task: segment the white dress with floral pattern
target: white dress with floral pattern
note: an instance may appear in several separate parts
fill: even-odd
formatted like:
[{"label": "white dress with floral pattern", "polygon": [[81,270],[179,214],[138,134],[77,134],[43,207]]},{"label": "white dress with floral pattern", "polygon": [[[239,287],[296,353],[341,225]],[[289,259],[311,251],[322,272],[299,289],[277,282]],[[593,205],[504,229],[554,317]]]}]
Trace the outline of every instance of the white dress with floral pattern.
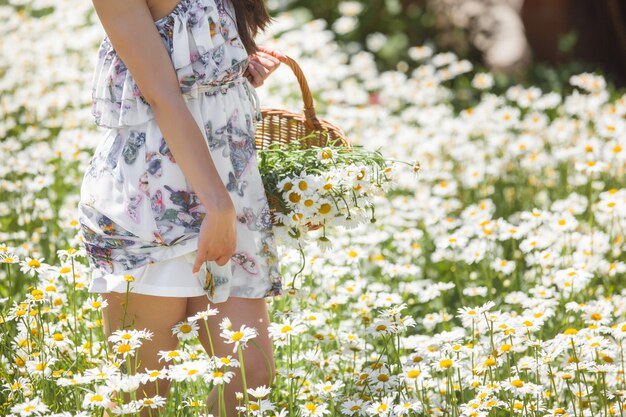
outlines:
[{"label": "white dress with floral pattern", "polygon": [[148,105],[132,77],[106,37],[101,44],[93,80],[92,111],[97,125],[107,129],[96,149],[83,178],[79,205],[79,222],[92,273],[89,291],[97,293],[127,291],[152,295],[186,297],[206,294],[212,302],[224,302],[229,296],[259,298],[282,294],[282,282],[268,203],[259,172],[255,144],[255,122],[259,119],[258,98],[244,74],[249,58],[237,32],[234,7],[229,0],[181,0],[169,15],[154,22],[169,53],[188,107],[203,134],[215,165],[233,201],[237,214],[237,248],[227,265],[228,273],[213,276],[215,293],[212,299],[204,276],[195,277],[191,271],[196,252],[199,229],[206,212],[172,155]]}]

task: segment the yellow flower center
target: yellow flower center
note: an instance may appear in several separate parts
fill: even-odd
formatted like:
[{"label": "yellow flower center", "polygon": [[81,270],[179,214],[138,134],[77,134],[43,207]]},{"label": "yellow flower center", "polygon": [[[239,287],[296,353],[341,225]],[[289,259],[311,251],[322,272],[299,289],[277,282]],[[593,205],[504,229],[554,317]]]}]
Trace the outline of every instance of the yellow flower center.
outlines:
[{"label": "yellow flower center", "polygon": [[523,387],[524,384],[523,381],[519,380],[520,379],[516,379],[512,381],[511,380],[511,385],[513,385],[515,387],[519,388]]},{"label": "yellow flower center", "polygon": [[421,373],[421,371],[417,370],[411,370],[407,372],[407,376],[411,379],[417,378]]},{"label": "yellow flower center", "polygon": [[451,367],[453,363],[452,359],[442,359],[440,362],[440,367],[443,368],[447,369]]},{"label": "yellow flower center", "polygon": [[299,202],[301,198],[300,195],[294,192],[293,192],[289,194],[289,201],[293,203],[297,203]]},{"label": "yellow flower center", "polygon": [[131,350],[131,346],[128,344],[122,344],[118,347],[117,351],[120,353],[126,353],[130,351]]},{"label": "yellow flower center", "polygon": [[319,212],[321,214],[325,214],[329,213],[331,209],[331,205],[328,203],[323,203],[320,205]]}]

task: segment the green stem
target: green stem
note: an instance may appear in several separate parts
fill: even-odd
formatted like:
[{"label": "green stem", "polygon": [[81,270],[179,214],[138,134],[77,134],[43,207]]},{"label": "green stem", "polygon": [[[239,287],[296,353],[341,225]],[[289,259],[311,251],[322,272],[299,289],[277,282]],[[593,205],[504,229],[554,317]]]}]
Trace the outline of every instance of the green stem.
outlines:
[{"label": "green stem", "polygon": [[9,301],[8,305],[11,306],[13,302],[12,299],[12,295],[13,291],[12,282],[11,278],[10,267],[8,263],[5,263],[7,271],[8,283],[9,286],[8,291],[8,295]]},{"label": "green stem", "polygon": [[214,349],[212,341],[211,334],[209,330],[208,324],[206,319],[203,319],[204,324],[207,334],[211,351],[211,356],[215,356]]},{"label": "green stem", "polygon": [[240,363],[242,380],[243,384],[244,396],[246,411],[246,415],[248,414],[249,404],[249,400],[247,390],[245,371],[243,356],[241,348],[241,345],[238,345],[237,349],[238,351],[238,355]]},{"label": "green stem", "polygon": [[300,241],[298,241],[298,249],[301,256],[301,268],[294,275],[293,279],[291,282],[290,286],[292,290],[295,290],[295,281],[297,277],[301,274],[305,267],[306,263],[306,258]]},{"label": "green stem", "polygon": [[123,331],[126,327],[126,321],[128,301],[130,289],[130,281],[127,281],[124,307],[122,323],[122,329]]}]

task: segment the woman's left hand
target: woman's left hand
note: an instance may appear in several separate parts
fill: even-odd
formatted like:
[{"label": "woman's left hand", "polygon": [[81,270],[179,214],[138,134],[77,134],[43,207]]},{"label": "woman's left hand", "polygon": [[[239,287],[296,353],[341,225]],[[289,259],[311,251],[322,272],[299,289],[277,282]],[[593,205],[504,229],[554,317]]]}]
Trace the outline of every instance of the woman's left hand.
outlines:
[{"label": "woman's left hand", "polygon": [[264,81],[272,72],[278,68],[281,62],[286,62],[287,58],[285,55],[274,49],[258,46],[258,50],[256,53],[249,56],[249,64],[244,74],[255,88],[263,85]]}]

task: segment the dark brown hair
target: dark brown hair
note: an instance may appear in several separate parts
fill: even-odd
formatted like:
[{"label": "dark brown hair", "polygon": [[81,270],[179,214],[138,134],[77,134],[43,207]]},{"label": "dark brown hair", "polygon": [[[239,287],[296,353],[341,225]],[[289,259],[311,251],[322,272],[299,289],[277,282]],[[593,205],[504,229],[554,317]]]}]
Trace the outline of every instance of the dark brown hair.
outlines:
[{"label": "dark brown hair", "polygon": [[265,0],[230,0],[234,6],[238,31],[239,36],[248,54],[251,55],[257,52],[257,45],[254,38],[260,31],[264,31],[269,24],[274,21],[267,11],[265,4]]}]

